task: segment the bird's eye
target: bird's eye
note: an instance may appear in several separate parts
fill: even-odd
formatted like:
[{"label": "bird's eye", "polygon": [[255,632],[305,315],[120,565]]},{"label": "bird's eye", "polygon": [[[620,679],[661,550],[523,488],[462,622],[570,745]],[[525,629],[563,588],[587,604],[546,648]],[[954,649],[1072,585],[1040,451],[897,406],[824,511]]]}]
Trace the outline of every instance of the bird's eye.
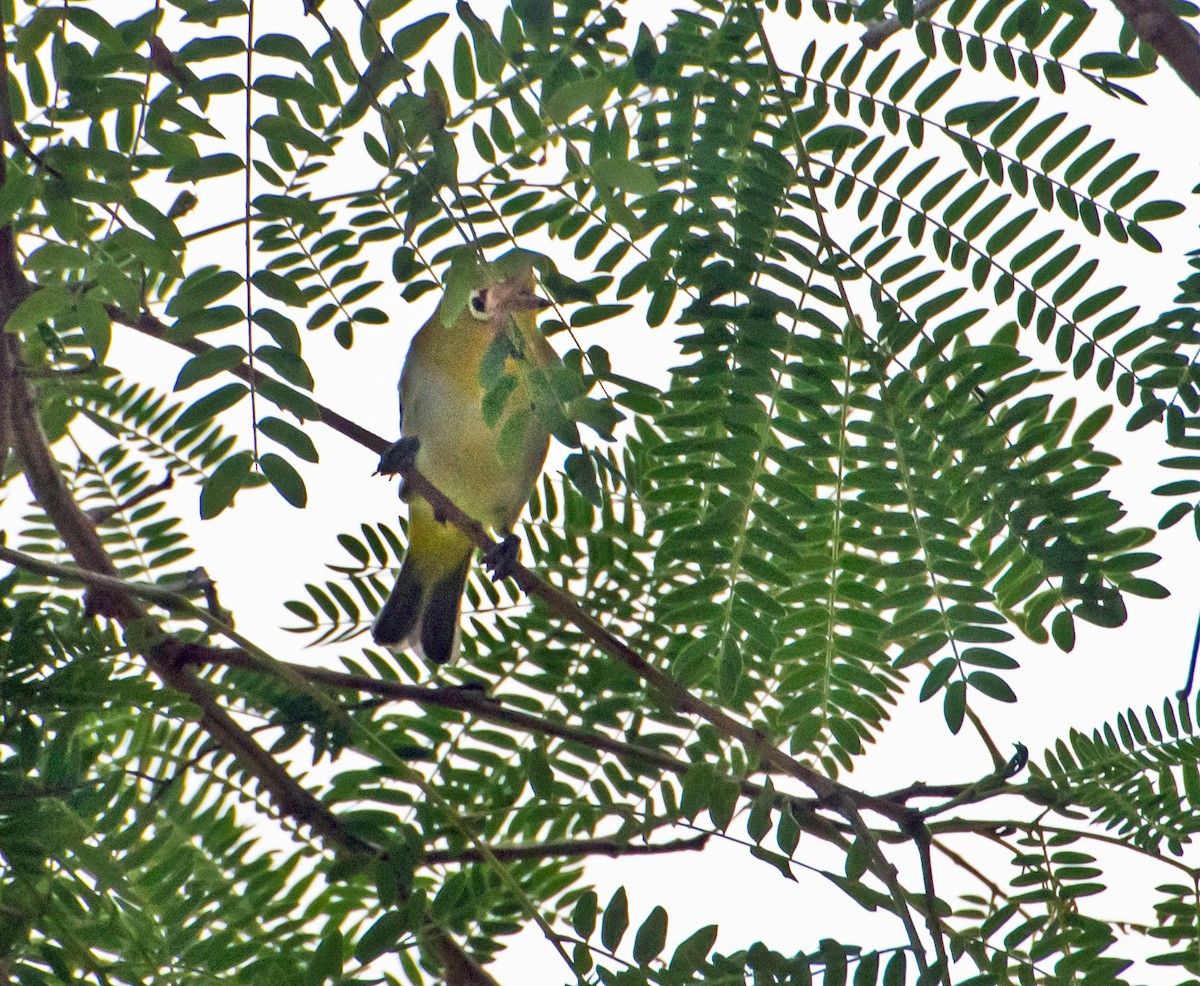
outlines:
[{"label": "bird's eye", "polygon": [[473,292],[470,297],[469,306],[472,316],[479,320],[486,320],[488,316],[487,311],[487,289],[480,289]]}]

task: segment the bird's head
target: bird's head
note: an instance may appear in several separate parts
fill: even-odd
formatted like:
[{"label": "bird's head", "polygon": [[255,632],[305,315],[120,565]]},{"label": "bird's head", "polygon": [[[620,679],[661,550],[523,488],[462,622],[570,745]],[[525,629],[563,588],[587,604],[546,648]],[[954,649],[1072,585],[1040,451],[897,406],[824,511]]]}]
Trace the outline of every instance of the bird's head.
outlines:
[{"label": "bird's head", "polygon": [[541,311],[552,303],[537,294],[531,269],[527,268],[514,274],[475,288],[470,294],[468,308],[472,317],[480,321],[487,321],[499,326],[506,322],[509,317],[519,314]]}]

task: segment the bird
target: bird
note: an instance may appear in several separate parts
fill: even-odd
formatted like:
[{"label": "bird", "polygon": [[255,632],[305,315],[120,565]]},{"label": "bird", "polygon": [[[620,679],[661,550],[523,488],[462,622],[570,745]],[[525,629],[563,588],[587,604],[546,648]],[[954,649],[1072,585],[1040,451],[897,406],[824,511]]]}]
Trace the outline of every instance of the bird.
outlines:
[{"label": "bird", "polygon": [[[483,559],[497,579],[508,573],[519,555],[519,542],[512,530],[531,495],[547,456],[551,431],[545,413],[539,416],[537,402],[552,393],[545,383],[560,359],[537,326],[536,314],[552,303],[536,294],[532,268],[508,269],[480,264],[471,271],[469,296],[456,314],[449,289],[433,315],[413,337],[400,377],[401,439],[383,454],[379,472],[390,473],[413,465],[467,515],[505,536]],[[475,546],[467,533],[441,519],[424,498],[401,489],[409,508],[409,544],[394,587],[371,627],[375,644],[399,651],[409,647],[436,666],[452,661],[459,653],[461,601]]]}]

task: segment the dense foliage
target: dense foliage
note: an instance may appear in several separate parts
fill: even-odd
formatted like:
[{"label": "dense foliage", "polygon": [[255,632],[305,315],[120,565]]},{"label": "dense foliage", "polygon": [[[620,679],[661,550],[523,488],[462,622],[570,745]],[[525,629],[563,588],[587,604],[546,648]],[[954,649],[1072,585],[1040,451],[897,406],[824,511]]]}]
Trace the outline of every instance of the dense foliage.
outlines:
[{"label": "dense foliage", "polygon": [[[1152,227],[1185,211],[1154,193],[1155,166],[1070,105],[1080,90],[1127,101],[1157,62],[1127,28],[1110,38],[1085,0],[866,1],[693,0],[677,9],[605,0],[410,5],[404,0],[253,5],[252,0],[95,1],[1,0],[0,427],[5,507],[0,593],[0,978],[30,986],[54,983],[494,982],[486,966],[512,933],[536,922],[562,958],[555,980],[571,983],[1116,982],[1200,979],[1200,872],[1187,862],[1200,794],[1200,715],[1176,699],[1010,760],[988,736],[988,711],[1018,698],[1008,682],[1019,637],[1070,650],[1079,624],[1122,625],[1129,597],[1166,595],[1146,574],[1156,531],[1130,525],[1110,486],[1109,425],[1142,431],[1181,478],[1162,486],[1166,537],[1197,531],[1200,273],[1161,311],[1137,307],[1097,253],[1159,251]],[[520,589],[473,575],[462,658],[435,678],[415,657],[377,652],[364,633],[403,553],[404,527],[391,516],[357,519],[287,591],[297,642],[314,646],[321,670],[268,655],[248,639],[281,599],[218,599],[201,563],[214,564],[175,516],[198,505],[205,518],[272,496],[286,538],[325,448],[354,441],[380,453],[388,442],[313,395],[321,378],[352,374],[366,339],[431,291],[460,306],[464,268],[519,250],[556,304],[544,325],[565,357],[544,410],[567,457],[544,476],[528,512]],[[599,900],[580,862],[597,853],[690,852],[723,837],[782,874],[836,854],[825,890],[893,916],[890,936],[844,942],[817,926],[731,954],[714,951],[716,928],[670,926],[663,907],[631,929],[629,889]],[[908,689],[952,732],[976,730],[992,754],[974,783],[931,787],[904,776],[886,797],[860,792],[851,772]],[[1100,846],[1155,860],[1178,878],[1157,886],[1156,925],[1091,906],[1107,880]],[[676,340],[669,386],[633,378],[646,332]],[[190,354],[172,388],[113,354],[167,347]],[[337,358],[307,363],[303,343],[318,332],[337,339]],[[509,385],[500,360],[482,383],[498,407]],[[578,336],[606,321],[612,355]],[[923,871],[911,882],[894,864],[915,848]]]}]

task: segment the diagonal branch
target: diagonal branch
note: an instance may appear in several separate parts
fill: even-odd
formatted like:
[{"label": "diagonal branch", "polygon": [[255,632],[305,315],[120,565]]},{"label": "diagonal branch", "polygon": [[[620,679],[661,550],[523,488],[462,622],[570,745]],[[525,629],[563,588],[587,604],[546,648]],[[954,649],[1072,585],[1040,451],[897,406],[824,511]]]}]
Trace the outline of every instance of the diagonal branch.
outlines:
[{"label": "diagonal branch", "polygon": [[925,893],[925,910],[926,926],[934,945],[941,977],[946,986],[950,986],[950,963],[946,952],[944,930],[938,909],[939,903],[935,890],[934,873],[931,850],[932,838],[928,828],[923,821],[916,821],[910,832],[919,854]]},{"label": "diagonal branch", "polygon": [[[388,441],[324,405],[314,401],[311,397],[243,362],[228,371],[238,378],[252,385],[260,386],[266,381],[274,389],[292,395],[315,410],[323,424],[380,455],[390,445]],[[113,304],[105,305],[108,315],[115,322],[196,355],[207,353],[215,347],[195,337],[182,338],[172,337],[164,323],[147,312],[131,313]]]},{"label": "diagonal branch", "polygon": [[[911,950],[923,980],[927,976],[929,969],[922,942],[911,914],[905,889],[900,883],[897,868],[882,851],[877,840],[865,823],[855,805],[846,799],[841,799],[834,805],[845,817],[853,829],[858,842],[866,852],[869,867],[885,884],[895,906],[895,913],[905,927]],[[942,975],[948,978],[948,969],[942,969]],[[911,826],[904,826],[907,835]]]},{"label": "diagonal branch", "polygon": [[[710,837],[709,833],[703,833],[695,837],[654,844],[636,844],[601,838],[564,841],[525,845],[491,846],[490,851],[495,858],[504,861],[582,857],[601,855],[615,858],[623,856],[663,854],[681,851],[702,850]],[[483,855],[474,848],[459,851],[437,850],[427,852],[421,862],[427,865],[465,864],[484,861]]]},{"label": "diagonal branch", "polygon": [[[708,722],[725,736],[738,742],[760,759],[764,769],[784,774],[801,781],[821,799],[846,796],[858,807],[872,810],[901,825],[907,812],[902,807],[842,785],[787,754],[752,726],[738,720],[701,699],[637,653],[580,606],[570,594],[546,582],[519,562],[515,563],[512,578],[525,593],[542,601],[551,612],[582,630],[601,651],[622,662],[665,699],[676,712],[696,716]],[[478,548],[486,552],[497,544],[480,523],[465,513],[415,468],[401,471],[407,488],[427,500],[440,516],[467,534]],[[106,306],[114,321],[198,355],[214,347],[196,338],[174,339],[162,322],[149,313],[132,314],[114,306]],[[382,456],[391,443],[337,412],[304,396],[319,414],[321,421],[336,431]],[[243,363],[228,371],[247,382],[270,380],[273,386],[286,387]]]},{"label": "diagonal branch", "polygon": [[[465,712],[492,723],[533,734],[548,735],[659,768],[683,776],[692,765],[658,750],[615,739],[602,732],[541,717],[504,705],[478,688],[453,686],[433,687],[409,685],[326,669],[286,664],[308,682],[344,690],[349,689],[390,699]],[[845,848],[846,842],[839,825],[819,814],[820,805],[812,799],[800,799],[779,792],[775,800],[776,808],[790,813],[802,831]],[[188,655],[192,662],[254,670],[263,669],[238,648],[216,648],[193,645]],[[754,800],[762,794],[764,786],[748,779],[730,777],[747,799]]]},{"label": "diagonal branch", "polygon": [[1200,42],[1195,29],[1185,22],[1172,10],[1169,0],[1113,0],[1114,5],[1123,17],[1126,24],[1141,41],[1148,45],[1164,58],[1195,95],[1200,96]]},{"label": "diagonal branch", "polygon": [[[133,594],[110,587],[95,586],[89,596],[89,609],[111,618],[123,627],[128,643],[142,654],[149,668],[165,684],[186,696],[200,711],[200,723],[220,745],[254,773],[280,812],[311,828],[332,844],[355,853],[369,853],[373,847],[345,830],[335,814],[308,792],[219,705],[207,685],[192,674],[182,661],[184,646],[164,630]],[[119,573],[103,546],[93,521],[78,507],[60,474],[40,424],[36,396],[17,360],[10,369],[13,446],[20,458],[32,494],[56,528],[77,565],[83,570],[119,580]]]},{"label": "diagonal branch", "polygon": [[[264,749],[221,707],[207,685],[187,668],[193,661],[191,646],[170,635],[123,584],[119,590],[113,582],[124,582],[103,546],[92,519],[78,507],[62,479],[40,424],[36,396],[17,358],[10,369],[13,446],[20,457],[32,494],[54,525],[81,571],[104,578],[104,584],[94,584],[88,602],[93,611],[110,617],[123,627],[127,642],[142,655],[151,671],[166,685],[183,694],[200,710],[200,723],[221,748],[235,756],[241,766],[253,773],[281,813],[312,829],[329,844],[353,855],[376,854],[378,849],[349,832],[331,810],[311,794]],[[458,982],[497,986],[495,980],[474,961],[448,933],[428,920],[422,926],[422,937],[447,969],[457,969]]]},{"label": "diagonal branch", "polygon": [[[414,702],[423,706],[457,710],[496,724],[530,734],[548,735],[683,776],[692,765],[660,750],[619,740],[599,731],[531,714],[508,706],[474,686],[429,686],[410,685],[327,669],[274,660],[269,668],[241,647],[218,647],[190,641],[178,641],[177,663],[183,666],[209,665],[266,673],[281,667],[311,684],[344,691],[351,690],[385,699]],[[159,585],[134,582],[41,559],[0,545],[0,559],[21,569],[50,578],[77,582],[101,590],[123,591],[183,616],[197,615],[214,629],[221,630],[221,622],[200,611],[186,595]],[[777,809],[789,812],[802,831],[846,849],[842,827],[821,815],[819,802],[778,792],[773,800]],[[948,796],[962,792],[964,784],[935,789],[923,785],[919,791],[906,791],[884,797],[901,805],[910,796]],[[752,801],[762,795],[765,786],[748,778],[727,777],[738,786],[742,795]]]}]

